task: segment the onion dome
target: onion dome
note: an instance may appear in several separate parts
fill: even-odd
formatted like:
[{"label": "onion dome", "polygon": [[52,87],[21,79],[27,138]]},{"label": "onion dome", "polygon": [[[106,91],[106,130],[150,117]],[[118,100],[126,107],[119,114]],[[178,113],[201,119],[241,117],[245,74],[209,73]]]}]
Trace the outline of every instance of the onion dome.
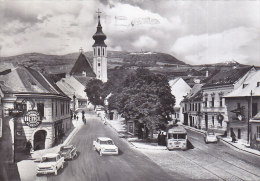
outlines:
[{"label": "onion dome", "polygon": [[93,40],[94,38],[95,42],[92,47],[100,46],[107,47],[107,46],[104,41],[106,39],[106,35],[103,33],[102,28],[100,21],[100,15],[98,15],[98,24],[96,33],[93,35]]}]

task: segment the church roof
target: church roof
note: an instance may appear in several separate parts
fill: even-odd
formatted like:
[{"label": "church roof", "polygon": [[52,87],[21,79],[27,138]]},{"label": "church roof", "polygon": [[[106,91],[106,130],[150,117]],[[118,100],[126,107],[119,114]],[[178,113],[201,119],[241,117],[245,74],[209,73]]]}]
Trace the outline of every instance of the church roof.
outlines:
[{"label": "church roof", "polygon": [[92,47],[98,46],[102,46],[106,47],[107,46],[104,41],[106,39],[106,35],[103,33],[102,28],[100,21],[100,16],[98,16],[98,24],[96,33],[93,35],[93,40],[94,38],[95,42]]},{"label": "church roof", "polygon": [[94,73],[90,63],[86,57],[83,53],[80,53],[80,54],[72,69],[70,73],[70,75],[78,75],[82,76],[83,74],[84,71],[87,74],[84,76],[92,77],[96,77],[95,73]]}]

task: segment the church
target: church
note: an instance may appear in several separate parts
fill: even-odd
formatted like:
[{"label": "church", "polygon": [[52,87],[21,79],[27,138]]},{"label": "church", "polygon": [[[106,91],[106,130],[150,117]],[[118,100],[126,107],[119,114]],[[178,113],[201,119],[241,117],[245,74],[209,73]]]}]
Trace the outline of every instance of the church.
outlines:
[{"label": "church", "polygon": [[85,107],[88,103],[88,99],[85,91],[86,85],[88,81],[95,78],[100,80],[103,82],[107,82],[107,46],[105,43],[106,35],[103,33],[102,28],[100,21],[100,13],[98,10],[98,23],[96,32],[92,37],[95,41],[93,45],[92,44],[93,50],[93,66],[90,61],[87,57],[86,57],[81,48],[80,54],[78,57],[69,74],[67,74],[65,78],[62,79],[56,83],[59,88],[67,95],[71,98],[71,102],[70,107],[74,111],[81,107]]}]

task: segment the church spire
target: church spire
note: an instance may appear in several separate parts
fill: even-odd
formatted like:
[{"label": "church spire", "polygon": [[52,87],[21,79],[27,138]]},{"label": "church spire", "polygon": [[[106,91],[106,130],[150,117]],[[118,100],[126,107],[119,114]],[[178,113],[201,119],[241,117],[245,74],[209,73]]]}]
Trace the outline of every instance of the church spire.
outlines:
[{"label": "church spire", "polygon": [[100,17],[101,11],[100,13],[99,8],[97,12],[96,12],[98,15],[98,24],[96,33],[93,35],[93,40],[94,38],[95,42],[92,47],[101,46],[105,47],[107,46],[104,41],[106,39],[106,35],[103,33],[102,28],[100,21]]}]

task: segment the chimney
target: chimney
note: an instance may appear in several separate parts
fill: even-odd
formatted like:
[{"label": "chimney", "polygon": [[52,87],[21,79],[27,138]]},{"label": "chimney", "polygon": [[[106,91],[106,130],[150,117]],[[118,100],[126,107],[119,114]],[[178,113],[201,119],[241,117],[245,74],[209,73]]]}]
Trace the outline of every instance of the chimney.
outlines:
[{"label": "chimney", "polygon": [[208,71],[207,69],[206,74],[205,76],[208,77]]}]

